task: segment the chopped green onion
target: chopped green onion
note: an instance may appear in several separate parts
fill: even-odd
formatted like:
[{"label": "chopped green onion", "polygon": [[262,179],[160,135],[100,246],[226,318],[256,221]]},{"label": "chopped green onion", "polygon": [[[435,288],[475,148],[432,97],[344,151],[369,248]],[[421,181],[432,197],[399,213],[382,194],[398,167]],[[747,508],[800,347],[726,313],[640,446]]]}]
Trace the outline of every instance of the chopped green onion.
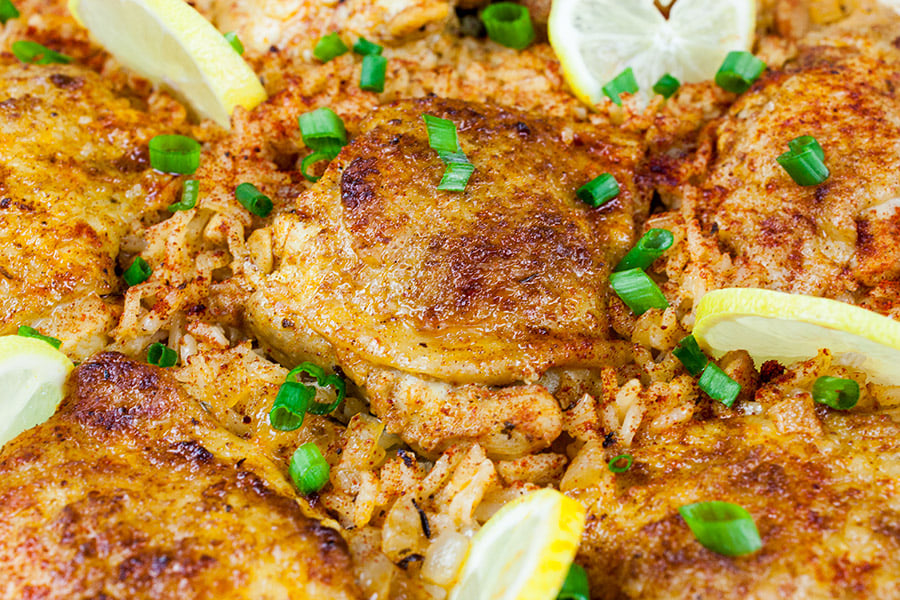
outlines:
[{"label": "chopped green onion", "polygon": [[590,600],[589,584],[586,573],[582,567],[576,563],[572,563],[562,587],[560,591],[557,595],[555,600]]},{"label": "chopped green onion", "polygon": [[320,38],[317,43],[313,51],[313,56],[320,61],[324,63],[329,61],[350,51],[347,46],[335,31]]},{"label": "chopped green onion", "polygon": [[157,366],[165,368],[173,366],[177,363],[178,357],[176,351],[160,343],[154,343],[148,348],[147,359],[148,363]]},{"label": "chopped green onion", "polygon": [[383,51],[383,47],[368,40],[362,37],[360,37],[353,46],[353,51],[356,53],[364,56],[369,55],[381,55]]},{"label": "chopped green onion", "polygon": [[171,212],[184,211],[189,210],[195,207],[199,196],[199,181],[192,179],[184,180],[182,192],[181,200],[170,205],[167,209]]},{"label": "chopped green onion", "polygon": [[8,20],[20,17],[20,13],[11,0],[0,0],[0,23],[5,25]]},{"label": "chopped green onion", "polygon": [[310,403],[315,395],[315,389],[298,382],[286,381],[281,386],[269,415],[270,424],[275,429],[282,431],[292,431],[298,429],[302,424]]},{"label": "chopped green onion", "polygon": [[727,91],[740,94],[748,90],[753,83],[757,80],[766,68],[766,63],[747,51],[730,51],[715,76],[715,82],[718,86]]},{"label": "chopped green onion", "polygon": [[593,207],[599,207],[617,196],[620,192],[620,187],[614,176],[608,173],[603,173],[586,184],[580,187],[576,192],[577,197],[587,204]]},{"label": "chopped green onion", "polygon": [[803,186],[811,186],[821,184],[829,177],[830,173],[823,160],[824,153],[818,143],[813,139],[814,144],[808,144],[801,146],[799,152],[793,148],[778,157],[777,161],[797,184]]},{"label": "chopped green onion", "polygon": [[[608,463],[609,470],[614,473],[622,473],[628,471],[631,467],[633,463],[633,456],[629,454],[622,454],[611,459]],[[624,464],[620,464],[623,462],[624,460]]]},{"label": "chopped green onion", "polygon": [[809,148],[811,148],[817,157],[823,162],[825,158],[824,150],[814,136],[804,135],[793,139],[788,144],[791,151],[795,153],[799,153]]},{"label": "chopped green onion", "polygon": [[302,138],[305,145],[314,151],[301,162],[301,172],[309,181],[316,181],[320,179],[308,173],[309,166],[321,160],[331,160],[339,154],[341,148],[347,144],[347,134],[342,120],[329,108],[323,107],[301,115],[298,120]]},{"label": "chopped green onion", "polygon": [[422,117],[426,125],[430,147],[437,152],[440,158],[445,165],[445,171],[438,186],[439,190],[463,192],[474,170],[474,167],[460,148],[458,141],[456,125],[453,121],[425,114]]},{"label": "chopped green onion", "polygon": [[190,137],[179,135],[157,135],[150,140],[149,145],[150,161],[151,167],[161,172],[177,174],[193,174],[199,166],[201,151],[201,144]]},{"label": "chopped green onion", "polygon": [[24,63],[41,65],[52,64],[64,64],[72,62],[72,58],[66,55],[51,50],[36,42],[27,40],[20,40],[12,43],[11,50],[18,60]]},{"label": "chopped green onion", "polygon": [[138,256],[126,270],[123,275],[124,280],[128,286],[132,286],[137,285],[147,280],[152,275],[152,270],[149,265],[142,257]]},{"label": "chopped green onion", "polygon": [[254,215],[261,217],[267,217],[271,212],[273,208],[273,201],[250,183],[245,182],[238,185],[235,189],[235,196],[239,203]]},{"label": "chopped green onion", "polygon": [[680,340],[672,352],[682,363],[688,372],[695,377],[699,376],[710,361],[700,348],[696,340],[693,335],[688,335]]},{"label": "chopped green onion", "polygon": [[245,49],[236,32],[232,32],[224,33],[224,37],[232,47],[238,55],[243,55]]},{"label": "chopped green onion", "polygon": [[312,414],[321,415],[328,414],[335,410],[346,396],[346,383],[343,378],[336,374],[326,374],[323,368],[309,362],[305,362],[290,371],[286,377],[287,382],[295,381],[299,383],[297,379],[299,375],[305,374],[315,379],[318,386],[322,388],[331,386],[335,392],[335,400],[329,404],[312,401],[306,411]]},{"label": "chopped green onion", "polygon": [[731,407],[739,394],[741,390],[742,386],[728,375],[713,362],[709,362],[703,371],[698,381],[698,386],[712,398],[721,402],[727,407]]},{"label": "chopped green onion", "polygon": [[666,309],[669,305],[667,300],[655,282],[641,269],[637,268],[611,274],[609,279],[611,287],[622,300],[638,317],[651,308]]},{"label": "chopped green onion", "polygon": [[680,87],[680,81],[676,78],[669,74],[665,74],[655,83],[652,89],[656,93],[666,98],[670,98]]},{"label": "chopped green onion", "polygon": [[347,144],[347,134],[342,120],[330,108],[323,107],[313,111],[302,114],[298,120],[304,144],[312,149],[317,150],[335,146],[342,147]]},{"label": "chopped green onion", "polygon": [[360,81],[360,89],[377,93],[384,92],[387,58],[377,54],[368,54],[363,57]]},{"label": "chopped green onion", "polygon": [[647,231],[619,263],[613,271],[621,271],[636,268],[646,269],[660,256],[674,244],[674,235],[667,229],[653,228]]},{"label": "chopped green onion", "polygon": [[306,443],[298,448],[292,456],[289,467],[289,473],[294,484],[302,494],[307,495],[320,490],[327,484],[330,473],[330,467],[317,446],[313,443]]},{"label": "chopped green onion", "polygon": [[741,506],[729,502],[713,501],[711,502],[700,502],[679,507],[679,512],[701,545],[714,552],[727,556],[738,556],[752,553],[763,547],[758,530],[750,513]]},{"label": "chopped green onion", "polygon": [[603,92],[614,104],[622,106],[621,94],[626,93],[636,93],[639,89],[632,68],[628,67],[601,88]]},{"label": "chopped green onion", "polygon": [[852,379],[840,378],[828,376],[820,376],[815,382],[812,389],[812,394],[815,401],[826,405],[837,410],[847,410],[852,408],[857,404],[860,394],[860,388],[858,383]]},{"label": "chopped green onion", "polygon": [[28,337],[38,339],[43,341],[58,349],[61,345],[61,340],[53,337],[40,334],[37,330],[29,326],[18,326],[17,335],[23,337]]},{"label": "chopped green onion", "polygon": [[528,8],[512,2],[497,2],[486,7],[480,16],[490,39],[506,47],[521,50],[530,45],[535,40],[535,33]]}]

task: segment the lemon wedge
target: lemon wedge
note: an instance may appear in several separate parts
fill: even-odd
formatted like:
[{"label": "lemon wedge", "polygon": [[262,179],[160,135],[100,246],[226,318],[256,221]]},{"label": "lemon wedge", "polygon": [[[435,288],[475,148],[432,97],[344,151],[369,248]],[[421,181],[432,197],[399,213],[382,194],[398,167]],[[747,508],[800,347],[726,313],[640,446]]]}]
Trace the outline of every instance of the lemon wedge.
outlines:
[{"label": "lemon wedge", "polygon": [[0,396],[0,447],[26,430],[47,420],[56,410],[62,398],[65,379],[73,368],[72,362],[61,352],[42,340],[13,335],[0,337],[0,390],[4,390]]},{"label": "lemon wedge", "polygon": [[686,83],[712,79],[730,50],[749,50],[753,43],[756,19],[756,0],[678,0],[672,6],[667,20],[651,0],[553,0],[548,26],[549,38],[563,69],[564,76],[576,96],[590,104],[597,104],[604,98],[602,87],[628,67],[632,68],[640,90],[649,93],[655,83],[667,73]]},{"label": "lemon wedge", "polygon": [[212,119],[224,128],[230,127],[230,116],[236,105],[251,109],[266,100],[266,93],[254,72],[221,34],[199,13],[183,0],[69,0],[69,10],[111,54],[125,66],[154,82],[166,85],[186,100],[199,115]]},{"label": "lemon wedge", "polygon": [[450,595],[450,600],[554,600],[562,586],[581,540],[586,514],[584,507],[578,502],[552,489],[542,489],[521,497],[507,504],[488,520],[473,538],[470,551],[456,585]]},{"label": "lemon wedge", "polygon": [[758,366],[769,359],[786,365],[814,357],[821,348],[831,350],[837,363],[865,371],[873,383],[900,386],[900,322],[854,305],[827,299],[752,288],[728,288],[709,292],[699,301],[693,334],[701,346],[716,358],[731,350],[743,349],[748,351]]}]

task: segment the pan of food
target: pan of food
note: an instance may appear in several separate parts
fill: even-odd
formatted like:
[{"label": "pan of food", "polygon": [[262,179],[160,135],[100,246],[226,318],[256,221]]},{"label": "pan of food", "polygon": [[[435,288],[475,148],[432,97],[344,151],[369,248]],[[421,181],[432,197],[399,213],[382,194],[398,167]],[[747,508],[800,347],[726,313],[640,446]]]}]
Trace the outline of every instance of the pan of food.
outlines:
[{"label": "pan of food", "polygon": [[899,598],[900,588],[900,6],[868,0],[128,0],[0,0],[0,598],[19,599],[490,600]]}]

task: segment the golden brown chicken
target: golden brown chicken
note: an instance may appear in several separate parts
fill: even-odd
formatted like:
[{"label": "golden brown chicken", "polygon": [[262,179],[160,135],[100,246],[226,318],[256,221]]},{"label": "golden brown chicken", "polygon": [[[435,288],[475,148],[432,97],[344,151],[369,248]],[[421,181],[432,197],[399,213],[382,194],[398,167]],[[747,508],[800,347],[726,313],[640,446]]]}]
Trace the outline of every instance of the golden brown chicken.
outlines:
[{"label": "golden brown chicken", "polygon": [[[616,129],[591,129],[488,106],[445,100],[406,101],[376,112],[365,123],[363,133],[334,160],[317,186],[299,200],[294,216],[274,228],[280,267],[250,303],[251,323],[257,333],[287,364],[310,360],[344,369],[368,394],[374,413],[409,441],[431,452],[457,439],[479,439],[493,455],[516,455],[549,445],[559,432],[559,405],[544,387],[530,384],[552,367],[594,367],[617,363],[627,351],[607,338],[606,280],[611,268],[633,242],[636,216],[647,211],[648,196],[633,183],[633,171],[642,154],[636,139]],[[461,146],[476,168],[463,194],[436,190],[444,168],[436,152],[429,147],[423,113],[455,121]],[[574,195],[577,188],[605,171],[613,174],[622,188],[618,197],[593,210]],[[504,389],[485,386],[515,384]]]},{"label": "golden brown chicken", "polygon": [[[584,503],[590,514],[578,561],[589,573],[593,598],[689,598],[698,600],[710,598],[896,598],[900,593],[900,446],[900,424],[862,404],[849,414],[815,404],[807,390],[819,367],[813,360],[797,373],[788,373],[757,392],[759,414],[724,418],[700,414],[684,427],[640,439],[627,450],[635,459],[626,473],[613,474],[605,462],[624,451],[618,447],[592,440],[579,451],[561,484],[561,489]],[[702,548],[677,510],[680,506],[701,501],[728,501],[746,508],[754,518],[763,547],[751,555],[731,558]]]},{"label": "golden brown chicken", "polygon": [[75,370],[70,392],[55,417],[4,445],[0,457],[0,595],[5,598],[146,598],[347,599],[360,597],[353,582],[345,543],[338,532],[312,519],[283,476],[249,444],[222,429],[161,369],[132,362],[117,354],[103,354]]},{"label": "golden brown chicken", "polygon": [[161,130],[163,119],[133,109],[127,99],[116,97],[97,74],[75,66],[55,65],[47,66],[0,66],[0,334],[12,333],[18,325],[45,325],[65,342],[64,350],[81,359],[105,346],[117,312],[104,298],[121,287],[115,266],[121,240],[141,216],[165,206],[174,190],[165,190],[172,178],[151,170],[146,143]]},{"label": "golden brown chicken", "polygon": [[[698,189],[685,186],[682,209],[695,247],[686,280],[706,279],[705,288],[733,285],[762,287],[860,302],[873,290],[895,287],[900,273],[900,180],[894,175],[900,167],[900,55],[897,45],[900,18],[889,11],[862,12],[838,26],[811,35],[800,42],[799,54],[782,68],[769,71],[735,103],[727,117],[714,128],[713,145],[700,154],[710,162]],[[775,159],[788,149],[788,141],[803,135],[814,136],[822,146],[830,176],[820,185],[805,187],[796,184]],[[717,262],[713,277],[704,271]],[[719,263],[714,255],[721,251],[726,260]],[[711,246],[713,255],[703,255]]]}]

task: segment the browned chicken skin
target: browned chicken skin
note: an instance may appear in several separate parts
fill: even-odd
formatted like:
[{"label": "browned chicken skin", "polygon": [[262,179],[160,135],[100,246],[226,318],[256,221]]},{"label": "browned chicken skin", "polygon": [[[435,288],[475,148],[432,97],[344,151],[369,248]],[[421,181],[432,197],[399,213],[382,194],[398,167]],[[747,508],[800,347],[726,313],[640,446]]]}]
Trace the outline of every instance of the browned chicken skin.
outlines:
[{"label": "browned chicken skin", "polygon": [[[862,298],[870,288],[896,281],[900,275],[900,181],[896,176],[900,163],[900,55],[897,45],[898,19],[878,11],[873,16],[861,15],[840,26],[809,36],[800,43],[799,55],[780,69],[769,71],[749,92],[741,96],[715,131],[711,165],[696,193],[687,192],[682,212],[732,256],[733,269],[715,285],[753,286],[851,300]],[[791,139],[803,135],[813,135],[823,148],[830,176],[821,186],[799,187],[776,161]]]},{"label": "browned chicken skin", "polygon": [[[11,333],[19,325],[32,325],[61,305],[74,306],[68,326],[54,332],[70,341],[64,349],[80,359],[103,347],[111,321],[105,316],[112,311],[100,298],[120,289],[115,267],[121,240],[136,219],[166,202],[165,185],[172,179],[150,169],[146,143],[159,131],[159,120],[132,108],[126,99],[116,97],[97,74],[79,67],[62,65],[30,66],[0,66],[0,334]],[[75,341],[83,341],[87,349],[76,349]],[[82,339],[99,337],[99,343]]]},{"label": "browned chicken skin", "polygon": [[[532,382],[552,366],[594,367],[615,363],[623,348],[607,339],[606,280],[612,266],[633,243],[636,215],[645,214],[649,197],[632,182],[633,171],[642,154],[636,139],[617,129],[581,128],[489,106],[446,100],[405,101],[373,113],[360,134],[331,164],[322,180],[299,200],[294,219],[275,228],[281,247],[280,266],[263,291],[250,300],[253,329],[290,364],[306,359],[339,365],[370,393],[373,411],[387,421],[392,431],[415,429],[415,421],[422,420],[430,431],[407,437],[430,450],[455,437],[472,439],[492,433],[467,418],[497,403],[497,411],[509,410],[508,418],[482,415],[507,433],[545,418],[558,422],[558,407],[543,387],[529,385],[498,392],[477,386]],[[456,122],[461,147],[476,167],[464,193],[437,191],[444,166],[429,145],[422,114],[430,114]],[[605,171],[615,175],[622,193],[605,205],[594,210],[576,197],[576,189]],[[505,454],[546,446],[556,436],[533,431],[518,449]],[[457,384],[476,388],[456,391]],[[468,405],[466,397],[481,397]]]},{"label": "browned chicken skin", "polygon": [[135,363],[117,354],[103,354],[79,367],[72,376],[70,393],[54,417],[5,445],[0,453],[0,596],[7,598],[103,598],[132,599],[150,598],[343,599],[358,598],[344,541],[337,532],[311,519],[274,465],[256,456],[253,447],[223,430],[160,369]]}]

